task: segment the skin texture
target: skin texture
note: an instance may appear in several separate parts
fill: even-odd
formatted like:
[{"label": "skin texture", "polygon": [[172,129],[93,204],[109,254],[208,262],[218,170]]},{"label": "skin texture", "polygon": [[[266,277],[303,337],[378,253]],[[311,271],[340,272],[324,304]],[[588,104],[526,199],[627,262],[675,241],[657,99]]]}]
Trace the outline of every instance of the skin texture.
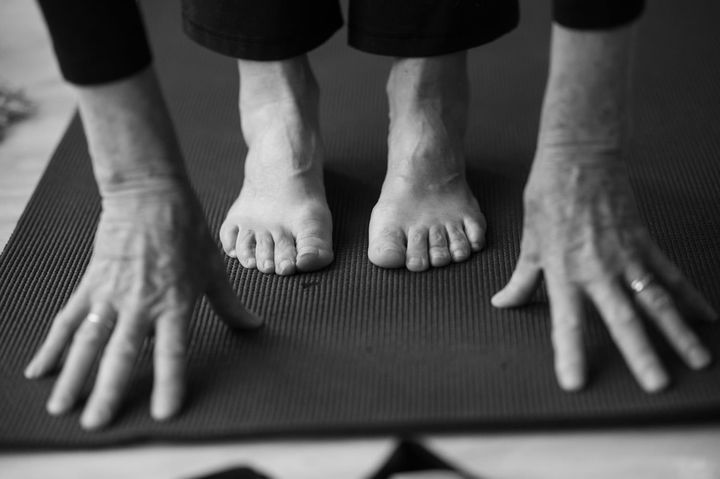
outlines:
[{"label": "skin texture", "polygon": [[[235,328],[254,329],[263,323],[240,304],[226,278],[224,264],[207,227],[199,204],[188,184],[171,124],[153,72],[147,70],[127,79],[106,85],[78,88],[79,105],[88,138],[95,174],[102,197],[102,213],[97,227],[92,258],[80,284],[60,313],[56,316],[45,340],[25,370],[27,378],[37,378],[62,368],[47,404],[48,412],[54,415],[66,413],[76,405],[94,364],[99,360],[99,369],[81,418],[81,425],[89,430],[108,425],[119,409],[135,362],[144,342],[154,333],[154,383],[151,405],[152,416],[158,420],[168,419],[180,410],[184,396],[188,321],[197,299],[205,293],[219,317]],[[86,321],[89,314],[102,318],[100,322]]]},{"label": "skin texture", "polygon": [[[514,307],[527,304],[543,277],[547,288],[553,325],[552,337],[555,353],[555,369],[560,386],[567,390],[579,390],[586,382],[585,359],[582,338],[586,302],[591,303],[600,314],[636,380],[648,392],[658,391],[669,385],[669,378],[646,335],[644,321],[657,327],[688,366],[696,370],[707,366],[711,359],[708,351],[684,321],[687,316],[713,320],[718,315],[656,246],[639,218],[624,163],[623,144],[627,129],[626,95],[628,88],[631,35],[629,27],[607,32],[576,32],[554,25],[551,51],[552,61],[543,110],[537,151],[524,194],[525,220],[520,256],[510,282],[491,299],[496,307]],[[633,280],[649,280],[645,289],[636,293],[629,288]]]},{"label": "skin texture", "polygon": [[[463,144],[467,114],[468,88],[465,51],[451,55],[416,59],[396,59],[390,72],[387,88],[390,111],[390,130],[388,140],[388,170],[381,194],[370,221],[369,260],[378,266],[389,268],[405,267],[414,272],[467,259],[484,246],[485,220],[466,182]],[[239,196],[229,210],[220,232],[223,248],[228,255],[237,258],[243,267],[283,275],[324,268],[333,260],[331,215],[325,198],[322,173],[324,151],[318,121],[319,88],[305,55],[286,60],[273,62],[239,61],[240,80],[240,112],[243,134],[249,149],[245,164],[245,179]]]},{"label": "skin texture", "polygon": [[220,231],[220,237],[226,254],[237,258],[244,268],[258,268],[262,273],[288,275],[301,271],[313,271],[326,267],[333,259],[331,214],[326,200],[323,179],[324,149],[319,129],[318,114],[319,90],[305,55],[284,61],[270,62],[239,61],[240,83],[240,112],[243,134],[249,149],[245,164],[244,182],[239,196],[229,210]]},{"label": "skin texture", "polygon": [[404,267],[415,272],[467,260],[473,252],[480,251],[485,243],[486,222],[465,178],[464,137],[466,127],[469,92],[465,51],[458,53],[427,58],[395,59],[387,83],[390,118],[388,141],[388,168],[379,199],[372,212],[369,228],[369,260],[377,266],[388,268]]}]

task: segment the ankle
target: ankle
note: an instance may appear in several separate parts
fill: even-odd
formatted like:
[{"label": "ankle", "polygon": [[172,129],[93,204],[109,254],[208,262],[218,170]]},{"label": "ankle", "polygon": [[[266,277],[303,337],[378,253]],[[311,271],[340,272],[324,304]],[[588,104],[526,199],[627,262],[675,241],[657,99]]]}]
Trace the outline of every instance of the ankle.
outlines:
[{"label": "ankle", "polygon": [[319,86],[306,56],[302,55],[287,60],[263,62],[239,60],[238,65],[240,76],[240,110],[250,111],[278,104],[287,105],[294,105],[300,110],[316,109],[319,98]]}]

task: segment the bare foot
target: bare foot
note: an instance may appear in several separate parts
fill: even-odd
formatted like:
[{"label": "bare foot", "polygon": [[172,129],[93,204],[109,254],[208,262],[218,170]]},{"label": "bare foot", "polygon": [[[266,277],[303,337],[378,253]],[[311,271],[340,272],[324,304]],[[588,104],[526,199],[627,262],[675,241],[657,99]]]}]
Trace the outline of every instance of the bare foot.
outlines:
[{"label": "bare foot", "polygon": [[450,55],[419,59],[402,59],[395,62],[388,81],[388,93],[390,108],[390,121],[388,169],[380,197],[372,213],[369,230],[369,260],[377,266],[388,268],[406,267],[413,272],[467,260],[472,252],[480,250],[484,245],[486,222],[465,178],[463,143],[467,112],[468,88],[465,52]]},{"label": "bare foot", "polygon": [[241,82],[240,111],[243,133],[249,149],[245,165],[245,179],[239,196],[229,210],[219,234],[226,254],[235,257],[246,268],[258,268],[262,273],[292,274],[298,271],[313,271],[327,266],[333,261],[331,215],[326,201],[323,180],[323,147],[318,124],[318,87],[306,58],[302,56],[290,60],[277,62],[259,62],[239,61]]}]

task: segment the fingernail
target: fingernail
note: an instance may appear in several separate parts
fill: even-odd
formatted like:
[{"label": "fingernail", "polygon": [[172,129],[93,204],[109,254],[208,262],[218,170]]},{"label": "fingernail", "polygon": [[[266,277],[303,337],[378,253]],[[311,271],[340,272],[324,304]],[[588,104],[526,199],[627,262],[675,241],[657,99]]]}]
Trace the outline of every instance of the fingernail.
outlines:
[{"label": "fingernail", "polygon": [[566,370],[559,375],[559,381],[562,388],[563,389],[570,392],[577,391],[581,389],[584,383],[584,379],[582,374],[578,371],[572,370]]},{"label": "fingernail", "polygon": [[263,264],[265,272],[266,271],[272,271],[274,268],[274,261],[272,260],[266,260]]},{"label": "fingernail", "polygon": [[48,401],[46,408],[48,413],[55,416],[63,414],[68,408],[67,402],[67,398],[63,397],[58,397],[52,396]]},{"label": "fingernail", "polygon": [[667,375],[663,371],[653,368],[644,374],[643,379],[644,384],[645,388],[648,392],[656,392],[661,390],[665,388],[668,384],[669,380]]},{"label": "fingernail", "polygon": [[109,413],[106,411],[98,411],[94,410],[89,412],[85,411],[81,417],[80,422],[82,427],[88,430],[98,429],[104,425],[108,420],[109,418]]},{"label": "fingernail", "polygon": [[24,373],[25,378],[30,379],[34,379],[38,377],[39,373],[36,366],[32,362],[25,368]]},{"label": "fingernail", "polygon": [[231,250],[226,254],[230,257],[234,257],[232,258],[236,257],[236,252],[233,248],[233,250]]},{"label": "fingernail", "polygon": [[256,260],[253,258],[248,258],[245,261],[245,265],[243,266],[249,269],[257,267],[256,266]]},{"label": "fingernail", "polygon": [[703,368],[709,364],[711,359],[710,355],[704,348],[698,347],[694,347],[689,351],[688,356],[689,361],[692,368],[697,369]]},{"label": "fingernail", "polygon": [[502,303],[503,295],[502,291],[500,291],[496,293],[491,297],[491,304],[496,307],[500,307]]}]

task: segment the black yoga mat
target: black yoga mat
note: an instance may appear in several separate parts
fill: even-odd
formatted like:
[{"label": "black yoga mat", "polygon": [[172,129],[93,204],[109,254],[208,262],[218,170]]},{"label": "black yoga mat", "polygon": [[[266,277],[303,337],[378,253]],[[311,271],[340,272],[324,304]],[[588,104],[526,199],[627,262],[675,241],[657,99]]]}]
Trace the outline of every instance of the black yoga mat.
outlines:
[{"label": "black yoga mat", "polygon": [[[325,271],[282,278],[245,270],[229,259],[226,268],[239,295],[249,307],[267,318],[268,326],[258,334],[236,334],[222,326],[205,303],[198,305],[191,327],[189,383],[192,391],[183,414],[171,422],[156,425],[147,414],[152,371],[148,350],[142,354],[125,408],[108,431],[90,434],[78,428],[78,410],[64,418],[50,418],[43,409],[54,380],[26,381],[21,371],[46,333],[51,320],[80,279],[89,257],[99,206],[80,123],[75,120],[68,129],[0,261],[0,444],[4,447],[95,446],[150,439],[174,440],[475,430],[495,428],[709,420],[720,412],[720,366],[691,374],[661,340],[657,342],[674,379],[673,387],[659,395],[646,395],[638,388],[597,317],[586,330],[591,376],[589,387],[577,395],[560,392],[553,374],[547,307],[540,297],[532,306],[512,311],[495,311],[488,300],[507,281],[517,256],[522,216],[521,190],[532,156],[546,68],[550,20],[548,3],[527,0],[520,29],[471,55],[472,115],[467,148],[473,188],[489,220],[488,248],[467,262],[419,274],[373,267],[366,258],[367,224],[385,166],[387,115],[384,86],[390,60],[350,51],[341,33],[311,55],[321,85],[323,127],[329,153],[326,180],[335,221],[336,262]],[[717,26],[720,4],[711,0],[684,2],[650,1],[637,38],[634,137],[628,160],[641,209],[657,242],[716,306],[720,306],[720,160],[720,31]],[[175,2],[167,0],[144,4],[160,72],[194,182],[214,232],[240,189],[245,148],[240,137],[236,109],[236,74],[234,62],[196,47],[181,35]],[[720,358],[720,326],[696,324],[701,336]]]}]

